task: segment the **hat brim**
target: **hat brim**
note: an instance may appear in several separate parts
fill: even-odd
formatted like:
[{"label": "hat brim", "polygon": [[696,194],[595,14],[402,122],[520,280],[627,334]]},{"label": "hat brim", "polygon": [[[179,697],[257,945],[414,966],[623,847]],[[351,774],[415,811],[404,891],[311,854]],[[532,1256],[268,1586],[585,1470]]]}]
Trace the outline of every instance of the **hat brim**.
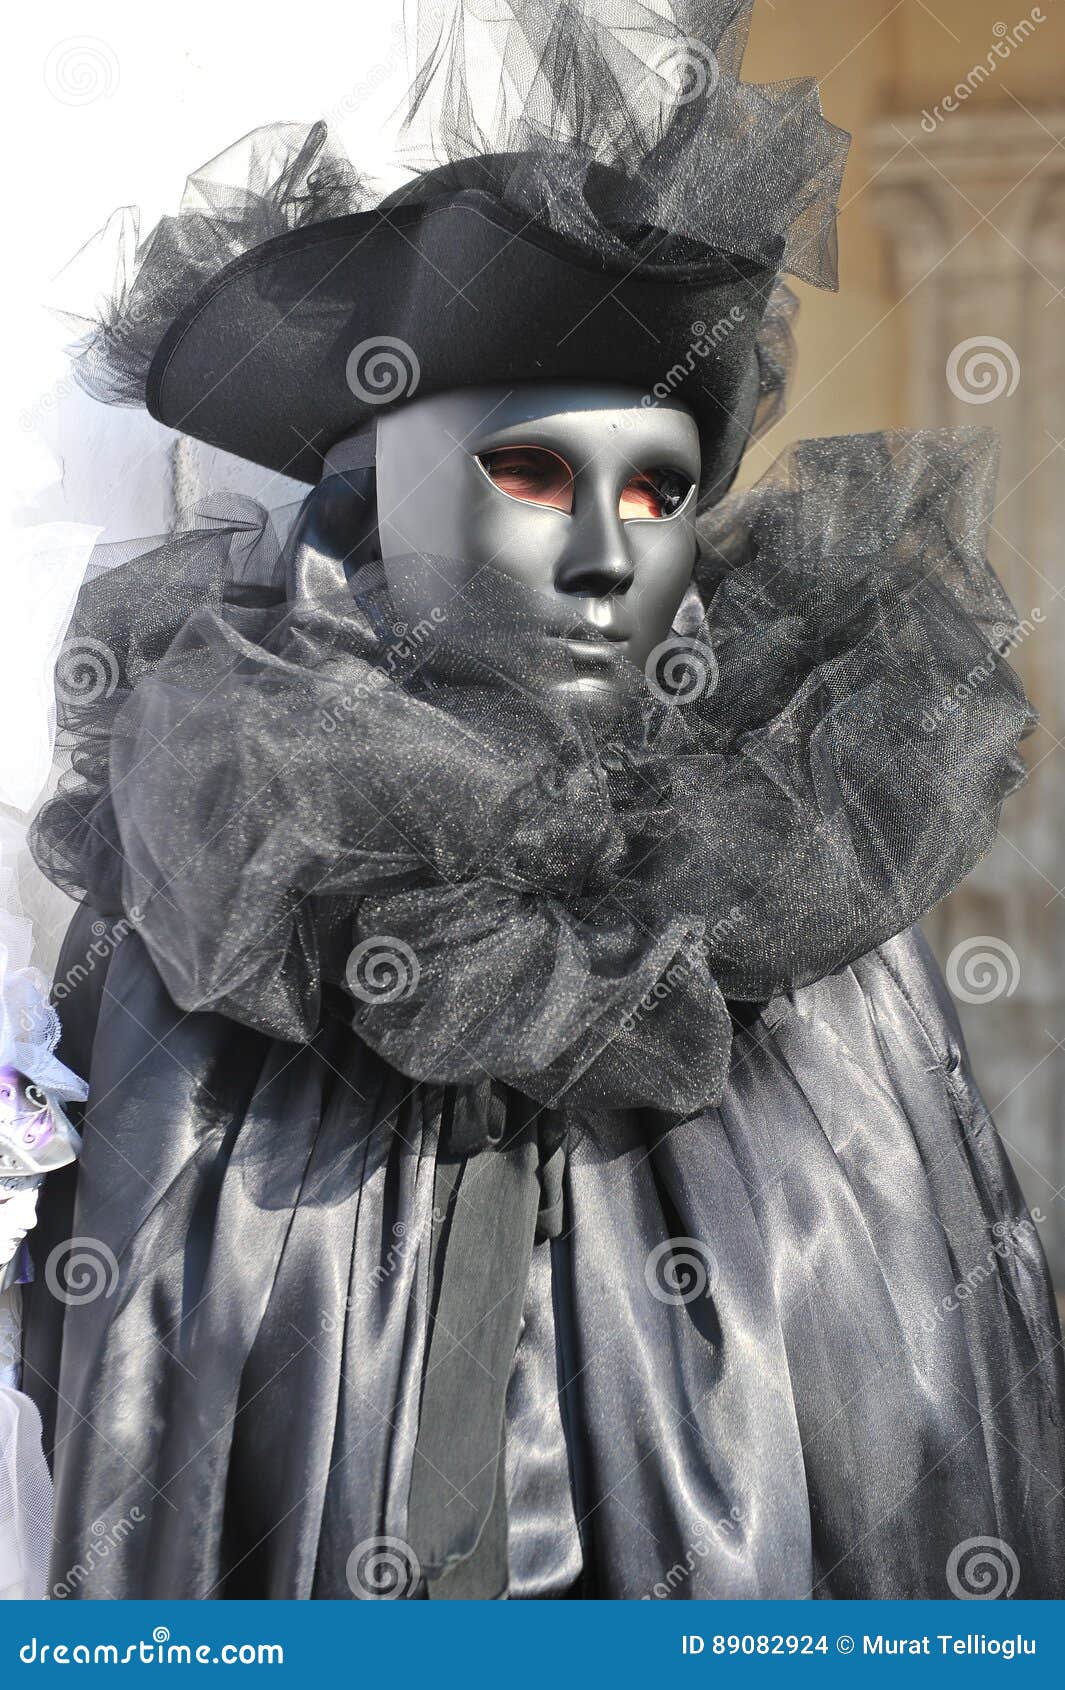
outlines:
[{"label": "hat brim", "polygon": [[710,458],[739,457],[745,438],[753,353],[774,271],[724,254],[702,264],[610,266],[537,226],[482,190],[463,190],[429,202],[349,215],[274,238],[233,262],[175,319],[153,358],[146,385],[147,408],[161,422],[286,476],[314,483],[330,445],[372,423],[381,410],[417,395],[472,385],[582,379],[638,386],[652,403],[676,399],[694,410]]}]

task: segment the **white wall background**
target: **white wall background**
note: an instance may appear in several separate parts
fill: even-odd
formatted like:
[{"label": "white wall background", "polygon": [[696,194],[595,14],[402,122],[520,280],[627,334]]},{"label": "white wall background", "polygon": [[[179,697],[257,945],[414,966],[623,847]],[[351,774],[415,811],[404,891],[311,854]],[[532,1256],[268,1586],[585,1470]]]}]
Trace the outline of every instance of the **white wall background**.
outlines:
[{"label": "white wall background", "polygon": [[171,504],[170,434],[140,411],[101,406],[72,387],[62,350],[72,334],[46,307],[76,309],[85,302],[85,285],[63,269],[120,205],[140,206],[143,232],[178,203],[186,174],[255,127],[279,120],[311,121],[322,116],[361,167],[389,182],[401,99],[408,79],[402,0],[322,0],[303,9],[271,0],[251,6],[187,0],[178,8],[155,8],[120,0],[49,0],[43,5],[20,7],[6,22],[12,83],[9,132],[25,152],[8,166],[15,192],[8,269],[16,297],[5,374],[16,439],[8,461],[16,522],[72,520],[100,525],[107,540],[157,532],[167,520]]}]

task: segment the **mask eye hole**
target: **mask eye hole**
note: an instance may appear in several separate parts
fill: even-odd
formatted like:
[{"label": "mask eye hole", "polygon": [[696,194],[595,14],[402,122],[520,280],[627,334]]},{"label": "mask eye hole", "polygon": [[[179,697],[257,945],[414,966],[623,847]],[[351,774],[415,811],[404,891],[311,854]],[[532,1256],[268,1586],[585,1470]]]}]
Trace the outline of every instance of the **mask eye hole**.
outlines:
[{"label": "mask eye hole", "polygon": [[492,449],[477,455],[477,462],[490,481],[502,492],[518,500],[571,513],[573,508],[573,476],[569,464],[548,448],[517,446]]},{"label": "mask eye hole", "polygon": [[687,504],[694,490],[692,478],[680,471],[656,470],[639,472],[631,478],[622,489],[619,501],[619,515],[624,520],[661,520],[677,515]]}]

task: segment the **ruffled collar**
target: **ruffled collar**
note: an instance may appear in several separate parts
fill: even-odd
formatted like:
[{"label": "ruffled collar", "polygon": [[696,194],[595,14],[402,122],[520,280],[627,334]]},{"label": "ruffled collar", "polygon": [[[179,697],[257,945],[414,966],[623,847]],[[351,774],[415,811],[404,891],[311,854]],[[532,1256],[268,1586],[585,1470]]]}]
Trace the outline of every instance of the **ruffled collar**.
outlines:
[{"label": "ruffled collar", "polygon": [[541,1102],[591,1111],[646,1107],[689,1116],[719,1099],[732,1047],[728,1000],[760,1001],[834,971],[920,919],[989,849],[1002,799],[1021,777],[1016,751],[1033,713],[1003,655],[1015,620],[983,556],[981,521],[993,469],[984,435],[860,436],[799,447],[752,493],[734,495],[706,525],[696,598],[646,674],[626,669],[623,705],[609,732],[553,687],[569,663],[538,602],[492,571],[414,624],[402,618],[404,559],[331,596],[263,608],[226,591],[226,569],[194,571],[200,608],[183,603],[165,640],[138,627],[137,589],[175,540],[103,577],[81,607],[73,638],[103,640],[120,655],[121,683],[106,697],[65,713],[80,748],[79,780],[38,819],[37,854],[52,877],[133,918],[173,998],[184,1010],[215,1009],[283,1040],[309,1040],[340,990],[358,1036],[412,1079],[469,1086],[493,1078]]}]

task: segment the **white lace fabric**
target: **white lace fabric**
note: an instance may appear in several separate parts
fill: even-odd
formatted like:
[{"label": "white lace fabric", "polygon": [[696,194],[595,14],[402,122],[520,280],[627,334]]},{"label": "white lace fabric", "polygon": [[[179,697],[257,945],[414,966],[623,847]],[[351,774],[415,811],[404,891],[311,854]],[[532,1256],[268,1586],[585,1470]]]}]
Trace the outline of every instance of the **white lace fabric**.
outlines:
[{"label": "white lace fabric", "polygon": [[41,1421],[34,1403],[14,1386],[18,1376],[19,1344],[18,1292],[10,1291],[0,1295],[0,1600],[43,1599],[46,1595],[51,1522],[52,1484],[42,1448]]}]

